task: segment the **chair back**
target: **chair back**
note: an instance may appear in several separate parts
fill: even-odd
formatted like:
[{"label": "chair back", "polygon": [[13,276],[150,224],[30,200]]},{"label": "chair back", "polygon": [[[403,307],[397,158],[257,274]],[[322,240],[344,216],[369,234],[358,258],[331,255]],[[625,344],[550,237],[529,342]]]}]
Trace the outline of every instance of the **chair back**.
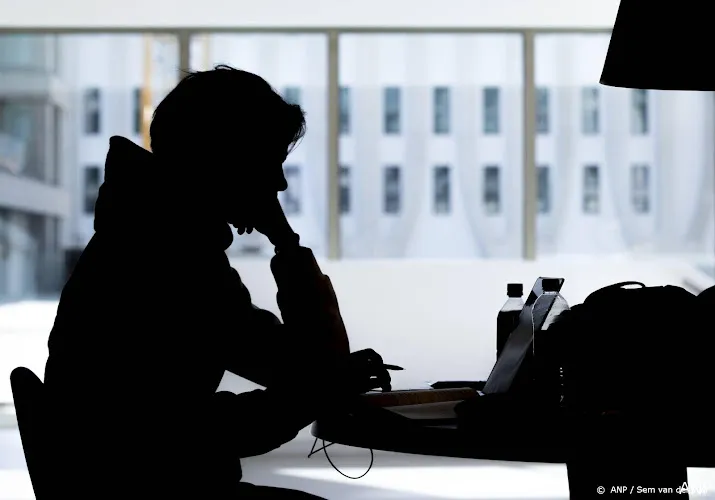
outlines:
[{"label": "chair back", "polygon": [[30,369],[23,367],[17,367],[11,373],[10,378],[17,420],[24,453],[34,492],[37,500],[46,500],[49,479],[47,463],[48,455],[43,446],[47,444],[45,419],[46,411],[46,401],[44,395],[44,386],[41,380]]}]

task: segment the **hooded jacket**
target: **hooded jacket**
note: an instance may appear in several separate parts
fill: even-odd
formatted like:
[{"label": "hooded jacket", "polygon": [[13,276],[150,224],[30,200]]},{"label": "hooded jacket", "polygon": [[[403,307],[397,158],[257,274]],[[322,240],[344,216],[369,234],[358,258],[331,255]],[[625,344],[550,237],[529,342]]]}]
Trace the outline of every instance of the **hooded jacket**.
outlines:
[{"label": "hooded jacket", "polygon": [[[168,482],[189,465],[197,488],[226,464],[228,479],[241,479],[238,458],[265,453],[292,439],[321,412],[321,401],[299,393],[302,386],[293,382],[300,373],[318,383],[320,374],[307,367],[312,358],[324,358],[337,350],[324,348],[333,338],[340,353],[349,353],[347,338],[330,280],[320,270],[310,249],[299,247],[276,255],[270,263],[278,288],[278,302],[286,325],[270,312],[257,307],[225,253],[233,238],[229,224],[209,218],[204,204],[168,166],[158,163],[152,154],[123,137],[112,137],[105,165],[105,176],[95,207],[94,233],[62,291],[55,322],[49,338],[45,385],[55,404],[73,405],[72,422],[62,422],[74,431],[69,444],[84,456],[102,457],[88,466],[96,468],[82,476],[109,479],[125,452],[136,456],[136,481]],[[214,393],[226,369],[268,388],[241,394]],[[205,466],[204,480],[198,471]]]}]

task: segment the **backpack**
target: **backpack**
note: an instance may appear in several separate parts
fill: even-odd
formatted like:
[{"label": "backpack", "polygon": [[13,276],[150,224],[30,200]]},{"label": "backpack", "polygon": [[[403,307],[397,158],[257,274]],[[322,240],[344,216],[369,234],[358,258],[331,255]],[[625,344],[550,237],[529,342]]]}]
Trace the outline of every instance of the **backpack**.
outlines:
[{"label": "backpack", "polygon": [[570,410],[588,413],[620,412],[652,414],[654,410],[671,414],[682,413],[684,409],[696,410],[708,407],[705,395],[711,386],[713,378],[709,364],[715,344],[706,312],[715,304],[715,287],[697,296],[678,286],[664,286],[648,287],[639,282],[622,282],[599,289],[588,296],[584,302],[561,314],[551,328],[550,351],[560,365],[562,376],[563,405]]}]

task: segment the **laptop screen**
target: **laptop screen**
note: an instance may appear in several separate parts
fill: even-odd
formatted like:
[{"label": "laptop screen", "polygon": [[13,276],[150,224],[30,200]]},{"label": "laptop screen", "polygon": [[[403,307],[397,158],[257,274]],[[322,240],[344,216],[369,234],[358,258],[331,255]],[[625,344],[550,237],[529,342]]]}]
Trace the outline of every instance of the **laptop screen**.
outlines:
[{"label": "laptop screen", "polygon": [[[547,303],[540,303],[538,309],[534,310],[534,304],[537,298],[543,294],[543,277],[539,277],[536,281],[530,293],[520,314],[518,325],[508,338],[501,355],[495,364],[487,380],[482,392],[486,394],[493,393],[503,393],[508,391],[532,345],[534,331],[541,328],[554,301],[553,295]],[[559,278],[558,292],[560,291],[565,279]]]}]

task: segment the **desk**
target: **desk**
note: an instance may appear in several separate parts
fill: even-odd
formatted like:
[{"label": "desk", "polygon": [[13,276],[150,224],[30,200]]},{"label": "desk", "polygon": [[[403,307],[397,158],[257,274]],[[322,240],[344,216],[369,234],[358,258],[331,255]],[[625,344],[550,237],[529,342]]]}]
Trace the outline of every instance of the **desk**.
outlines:
[{"label": "desk", "polygon": [[[346,415],[318,421],[313,424],[311,431],[314,436],[327,442],[377,450],[425,455],[505,461],[552,463],[567,464],[571,499],[601,498],[629,492],[619,491],[618,487],[636,488],[631,494],[654,493],[645,497],[688,499],[689,494],[675,491],[687,481],[687,467],[715,467],[712,439],[692,441],[687,439],[670,439],[669,443],[653,443],[653,430],[659,433],[658,426],[651,422],[647,425],[628,423],[610,418],[585,420],[551,424],[540,422],[537,433],[531,425],[521,431],[514,431],[513,423],[501,427],[497,424],[483,432],[458,429],[456,425],[431,426],[390,424],[367,422],[357,417]],[[672,493],[659,492],[659,488],[673,488]],[[598,486],[606,487],[605,495],[598,492]],[[637,487],[649,489],[638,492]]]}]

